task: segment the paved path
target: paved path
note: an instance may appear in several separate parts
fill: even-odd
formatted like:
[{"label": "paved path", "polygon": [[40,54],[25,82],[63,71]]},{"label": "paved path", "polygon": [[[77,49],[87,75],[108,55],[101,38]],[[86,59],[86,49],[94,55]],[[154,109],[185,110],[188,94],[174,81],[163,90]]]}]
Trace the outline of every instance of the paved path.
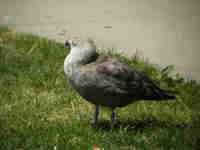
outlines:
[{"label": "paved path", "polygon": [[134,54],[137,48],[141,54],[148,58],[153,62],[162,65],[167,65],[172,64],[176,66],[178,70],[191,77],[200,80],[200,0],[167,0],[163,1],[157,0],[100,0],[58,0],[60,1],[52,0],[0,0],[0,24],[7,25],[11,28],[18,30],[16,31],[30,32],[51,38],[62,42],[71,36],[89,36],[98,41],[98,45],[102,47],[112,47],[120,51],[129,56]]}]

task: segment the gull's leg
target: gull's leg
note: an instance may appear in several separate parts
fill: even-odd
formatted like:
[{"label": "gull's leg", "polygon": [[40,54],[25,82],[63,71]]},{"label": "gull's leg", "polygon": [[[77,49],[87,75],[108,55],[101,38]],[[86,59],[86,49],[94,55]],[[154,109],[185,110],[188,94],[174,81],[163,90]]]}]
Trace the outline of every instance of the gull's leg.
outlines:
[{"label": "gull's leg", "polygon": [[111,108],[111,125],[112,129],[114,127],[115,115],[115,111],[114,113],[115,108]]},{"label": "gull's leg", "polygon": [[98,121],[99,107],[97,104],[95,107],[94,120],[93,126],[96,127]]}]

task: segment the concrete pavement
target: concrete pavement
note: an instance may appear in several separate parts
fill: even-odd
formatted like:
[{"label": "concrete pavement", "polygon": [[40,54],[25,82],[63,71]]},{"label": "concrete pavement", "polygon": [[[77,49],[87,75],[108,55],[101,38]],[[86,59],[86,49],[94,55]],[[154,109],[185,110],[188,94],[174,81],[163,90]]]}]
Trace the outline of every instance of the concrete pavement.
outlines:
[{"label": "concrete pavement", "polygon": [[99,47],[104,47],[113,48],[129,56],[134,54],[136,49],[145,57],[149,58],[151,62],[161,65],[175,65],[177,70],[183,73],[187,77],[200,80],[200,0],[167,0],[163,1],[157,0],[108,0],[110,1],[102,0],[58,0],[60,1],[46,0],[41,1],[39,0],[0,0],[0,24],[9,26],[9,27],[18,31],[29,32],[42,36],[44,36],[62,42],[71,36],[80,36],[93,37],[97,42]]}]

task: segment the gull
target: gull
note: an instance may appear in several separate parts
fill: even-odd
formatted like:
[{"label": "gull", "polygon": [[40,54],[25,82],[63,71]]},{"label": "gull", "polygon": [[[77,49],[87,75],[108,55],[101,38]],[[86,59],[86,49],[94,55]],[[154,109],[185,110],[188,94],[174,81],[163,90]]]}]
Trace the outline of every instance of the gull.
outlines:
[{"label": "gull", "polygon": [[92,103],[96,106],[93,125],[96,126],[98,121],[99,106],[103,106],[111,108],[111,124],[114,124],[115,115],[114,111],[116,107],[122,107],[140,100],[158,100],[175,99],[175,96],[173,95],[173,91],[164,90],[160,88],[146,75],[142,72],[138,72],[134,67],[132,67],[127,63],[117,58],[108,56],[102,53],[98,53],[94,41],[91,39],[82,40],[80,39],[73,39],[65,42],[65,46],[70,46],[71,48],[70,52],[65,59],[64,64],[64,71],[70,82],[73,88],[86,100]]}]

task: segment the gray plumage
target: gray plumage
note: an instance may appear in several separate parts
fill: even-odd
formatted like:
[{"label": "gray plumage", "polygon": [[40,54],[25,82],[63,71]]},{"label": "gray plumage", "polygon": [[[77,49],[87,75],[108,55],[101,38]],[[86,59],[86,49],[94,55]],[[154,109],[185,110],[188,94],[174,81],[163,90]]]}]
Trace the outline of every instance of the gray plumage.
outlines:
[{"label": "gray plumage", "polygon": [[144,73],[136,71],[125,62],[120,61],[119,59],[107,56],[97,53],[95,45],[92,40],[89,39],[85,41],[77,40],[73,40],[65,43],[66,45],[70,44],[71,47],[71,51],[65,60],[64,67],[65,72],[74,88],[83,98],[96,105],[95,117],[94,121],[94,125],[96,125],[98,117],[98,107],[99,105],[108,107],[112,108],[111,120],[114,121],[114,109],[117,107],[122,107],[139,100],[156,100],[175,99],[175,96],[171,96],[169,91],[165,91],[160,88],[151,80]]}]

